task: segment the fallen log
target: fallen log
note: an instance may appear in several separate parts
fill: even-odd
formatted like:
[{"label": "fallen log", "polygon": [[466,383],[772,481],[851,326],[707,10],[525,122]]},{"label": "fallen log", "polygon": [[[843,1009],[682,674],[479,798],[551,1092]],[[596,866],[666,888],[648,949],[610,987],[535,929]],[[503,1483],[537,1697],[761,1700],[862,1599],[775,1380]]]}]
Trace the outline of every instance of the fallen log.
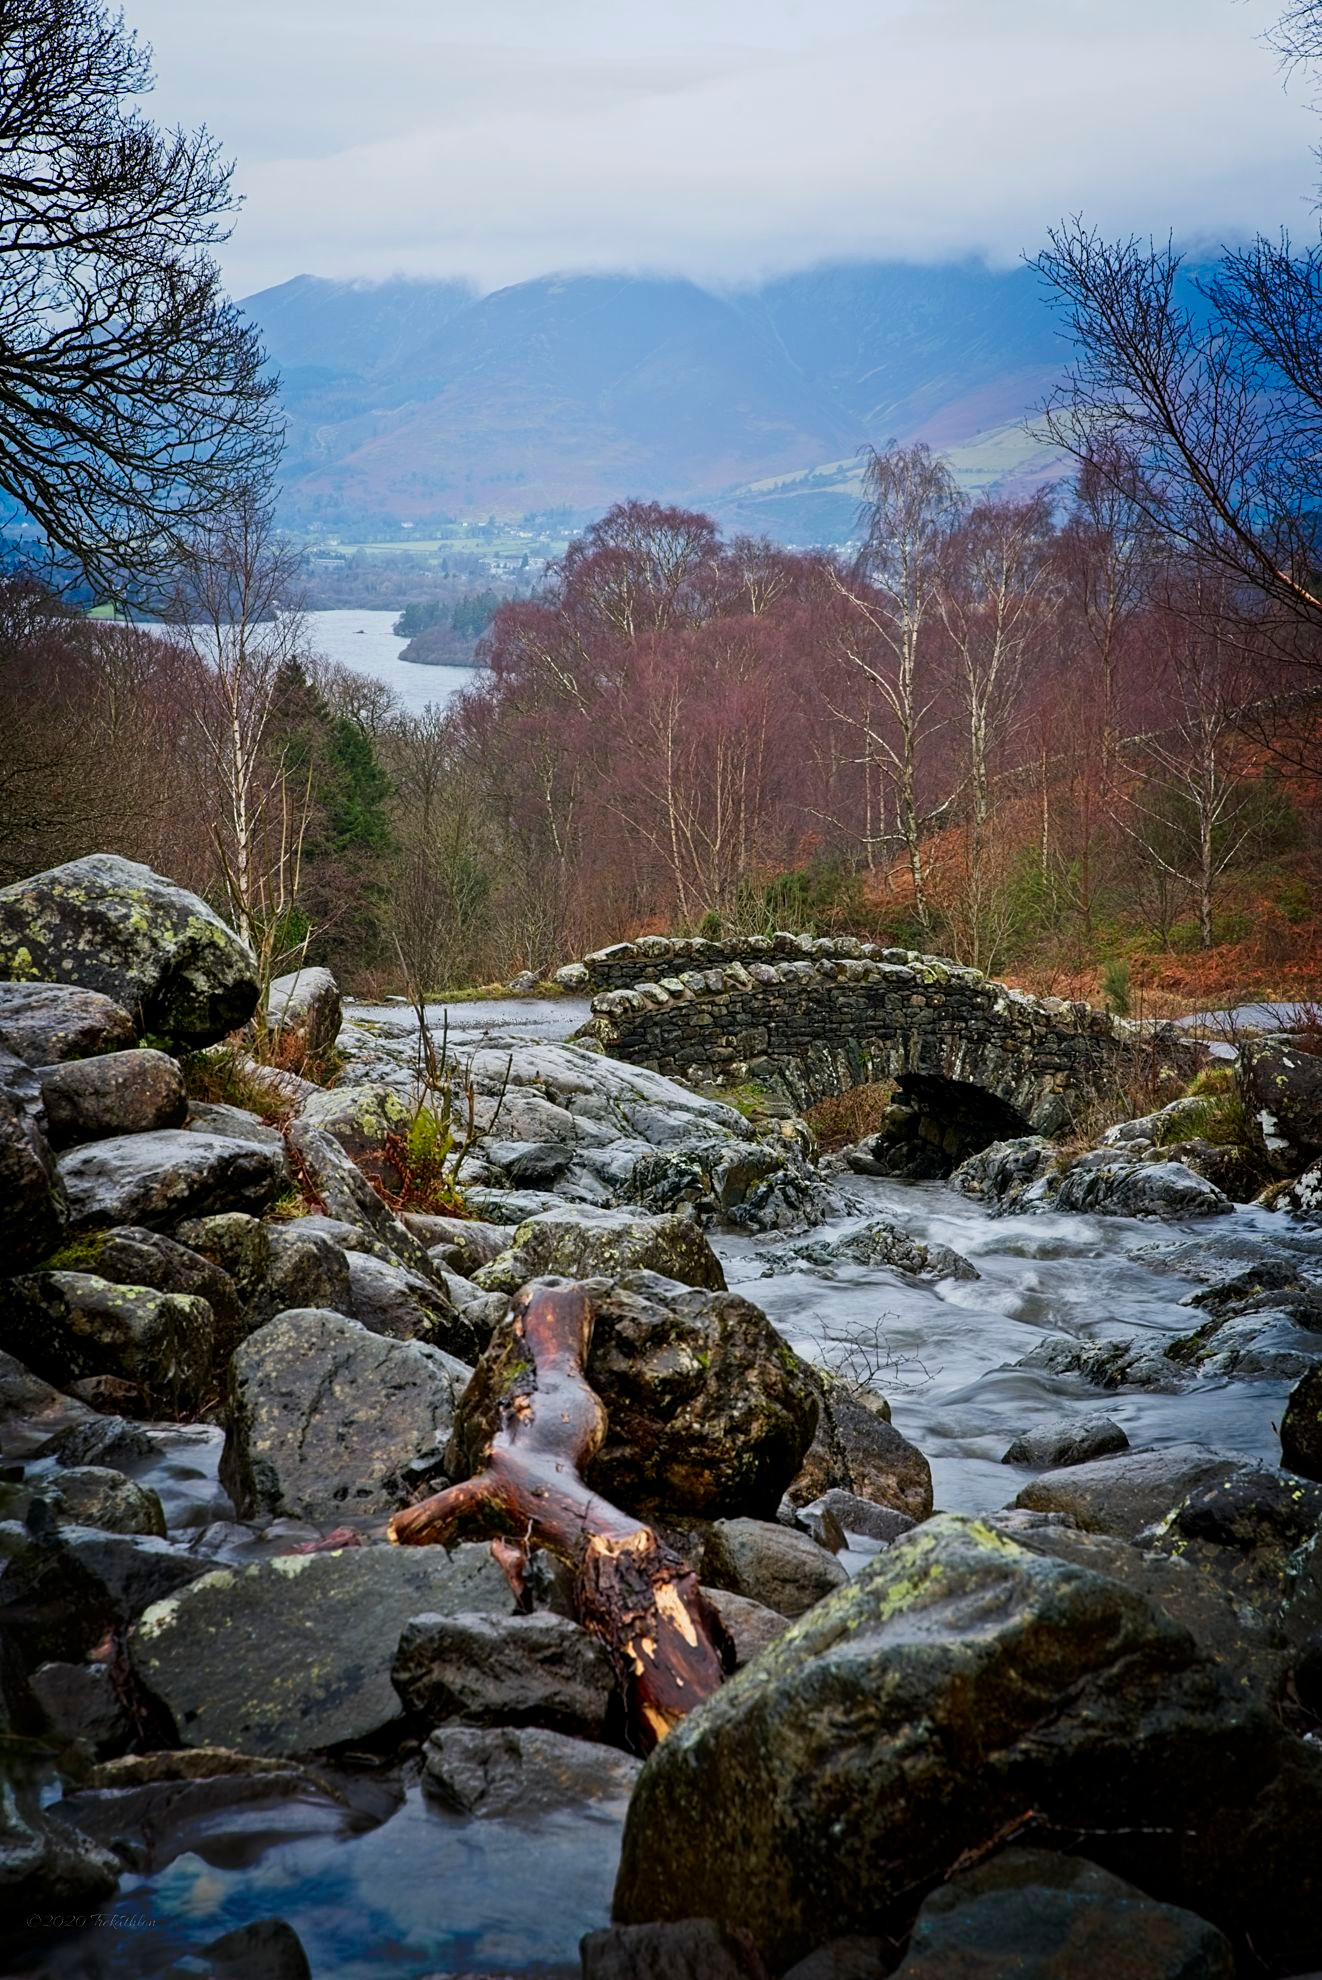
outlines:
[{"label": "fallen log", "polygon": [[594,1324],[593,1304],[583,1285],[533,1285],[518,1296],[511,1322],[529,1357],[500,1399],[500,1425],[487,1447],[482,1472],[392,1516],[388,1537],[398,1545],[447,1544],[462,1538],[493,1538],[493,1550],[517,1589],[529,1545],[542,1545],[575,1569],[575,1612],[583,1626],[605,1644],[615,1665],[637,1743],[646,1753],[722,1682],[725,1634],[691,1570],[654,1530],[589,1490],[581,1475],[605,1440],[607,1413],[584,1375]]}]

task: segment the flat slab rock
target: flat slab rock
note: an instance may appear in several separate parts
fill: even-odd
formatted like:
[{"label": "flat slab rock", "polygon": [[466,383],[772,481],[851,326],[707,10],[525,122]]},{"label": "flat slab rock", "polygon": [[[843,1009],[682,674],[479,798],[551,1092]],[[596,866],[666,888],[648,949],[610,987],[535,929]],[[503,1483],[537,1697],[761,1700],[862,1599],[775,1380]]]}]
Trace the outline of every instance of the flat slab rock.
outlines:
[{"label": "flat slab rock", "polygon": [[226,1437],[219,1475],[244,1519],[257,1514],[335,1522],[347,1515],[385,1514],[408,1501],[411,1484],[439,1470],[458,1401],[471,1373],[463,1363],[424,1343],[389,1339],[334,1311],[307,1307],[282,1313],[244,1340],[231,1360],[225,1404]]},{"label": "flat slab rock", "polygon": [[1013,1500],[1015,1508],[1068,1514],[1083,1530],[1132,1538],[1176,1508],[1190,1493],[1250,1467],[1245,1460],[1189,1443],[1150,1451],[1129,1451],[1052,1471],[1026,1485]]},{"label": "flat slab rock", "polygon": [[472,1725],[539,1726],[591,1740],[604,1740],[616,1678],[605,1647],[567,1616],[542,1611],[528,1616],[419,1614],[410,1620],[401,1635],[391,1677],[405,1704],[429,1726],[453,1719]]},{"label": "flat slab rock", "polygon": [[594,1801],[628,1801],[643,1762],[626,1753],[540,1726],[483,1727],[450,1723],[431,1733],[424,1751],[424,1790],[453,1812],[485,1818],[511,1817],[520,1819]]},{"label": "flat slab rock", "polygon": [[267,1560],[242,1569],[215,1571],[143,1614],[129,1641],[131,1661],[138,1678],[168,1710],[183,1745],[222,1746],[258,1756],[290,1756],[378,1737],[397,1725],[404,1709],[390,1676],[399,1637],[411,1617],[425,1612],[448,1614],[477,1611],[507,1616],[513,1607],[509,1585],[484,1545],[465,1545],[448,1555],[440,1548],[408,1549],[374,1546]]},{"label": "flat slab rock", "polygon": [[222,1211],[262,1212],[269,1206],[285,1182],[286,1171],[282,1151],[244,1141],[181,1128],[148,1133],[121,1135],[85,1144],[64,1154],[59,1161],[60,1178],[68,1198],[70,1227],[80,1231],[129,1224],[168,1230],[184,1220]]}]

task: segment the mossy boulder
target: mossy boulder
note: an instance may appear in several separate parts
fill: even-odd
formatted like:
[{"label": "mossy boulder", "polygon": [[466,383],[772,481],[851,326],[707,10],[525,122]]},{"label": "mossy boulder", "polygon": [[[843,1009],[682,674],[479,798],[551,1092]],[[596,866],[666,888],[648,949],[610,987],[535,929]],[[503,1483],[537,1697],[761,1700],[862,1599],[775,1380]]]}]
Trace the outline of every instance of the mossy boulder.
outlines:
[{"label": "mossy boulder", "polygon": [[13,1054],[0,1049],[0,1252],[8,1269],[20,1269],[40,1258],[58,1243],[68,1215],[65,1195],[45,1133],[45,1114],[37,1075]]},{"label": "mossy boulder", "polygon": [[1161,1901],[1190,1908],[1232,1935],[1250,1931],[1257,1954],[1280,1972],[1312,1963],[1322,1934],[1322,1872],[1314,1842],[1322,1805],[1322,1757],[1237,1693],[1184,1631],[1137,1593],[1100,1574],[1029,1552],[983,1522],[944,1515],[899,1540],[854,1580],[808,1613],[677,1727],[647,1762],[630,1806],[614,1908],[624,1924],[705,1914],[750,1931],[774,1972],[842,1933],[903,1935],[924,1892],[1028,1822],[1047,1835],[1088,1836],[1090,1856]]},{"label": "mossy boulder", "polygon": [[132,1047],[136,1041],[133,1023],[127,1011],[109,997],[71,984],[36,981],[0,981],[0,1045],[33,1067],[43,1067]]},{"label": "mossy boulder", "polygon": [[92,1377],[111,1376],[135,1386],[144,1409],[175,1413],[197,1409],[207,1392],[213,1357],[214,1319],[207,1300],[193,1295],[160,1292],[148,1287],[115,1284],[94,1274],[68,1271],[47,1271],[10,1278],[0,1286],[0,1335],[7,1349],[38,1374],[62,1386]]},{"label": "mossy boulder", "polygon": [[285,1184],[286,1168],[283,1150],[185,1129],[167,1129],[149,1133],[121,1135],[83,1144],[65,1153],[57,1165],[69,1205],[69,1223],[76,1232],[132,1224],[169,1231],[183,1221],[222,1211],[259,1213],[269,1207]]},{"label": "mossy boulder", "polygon": [[95,854],[43,872],[0,890],[0,975],[12,980],[69,983],[102,993],[129,1012],[140,1032],[171,1045],[194,1048],[216,1041],[246,1023],[258,1002],[258,972],[252,951],[201,898],[144,866],[114,855]]},{"label": "mossy boulder", "polygon": [[[606,1440],[587,1472],[588,1483],[605,1497],[640,1516],[668,1519],[740,1517],[771,1519],[813,1436],[820,1396],[815,1376],[784,1342],[760,1309],[736,1294],[681,1286],[647,1271],[588,1283],[596,1320],[585,1374],[609,1413]],[[456,1476],[479,1470],[485,1448],[498,1426],[500,1396],[530,1372],[527,1353],[511,1319],[498,1325],[459,1407],[450,1461]]]},{"label": "mossy boulder", "polygon": [[690,1286],[722,1290],[726,1284],[720,1263],[698,1225],[681,1214],[643,1215],[631,1211],[567,1204],[532,1217],[515,1229],[511,1248],[473,1274],[475,1284],[484,1290],[513,1294],[532,1278],[555,1274],[571,1278],[616,1277],[632,1271],[648,1271]]},{"label": "mossy boulder", "polygon": [[112,1136],[181,1127],[187,1118],[188,1104],[181,1068],[175,1059],[157,1050],[139,1049],[109,1053],[41,1068],[39,1074],[51,1145],[58,1148]]},{"label": "mossy boulder", "polygon": [[1275,1174],[1295,1177],[1322,1154],[1322,1058],[1311,1047],[1303,1049],[1287,1036],[1244,1042],[1237,1064],[1240,1095],[1248,1125],[1258,1150]]}]

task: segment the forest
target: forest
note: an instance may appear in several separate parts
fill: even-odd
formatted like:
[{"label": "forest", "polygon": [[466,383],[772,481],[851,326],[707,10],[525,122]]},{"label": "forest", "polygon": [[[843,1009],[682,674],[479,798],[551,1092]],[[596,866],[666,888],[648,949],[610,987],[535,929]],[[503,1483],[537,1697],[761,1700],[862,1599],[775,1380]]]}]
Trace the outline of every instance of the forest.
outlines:
[{"label": "forest", "polygon": [[146,861],[216,899],[276,966],[309,956],[359,990],[450,989],[550,969],[593,946],[640,932],[845,931],[950,955],[1032,987],[1127,1001],[1302,989],[1316,955],[1317,689],[1262,596],[1159,536],[1114,464],[1025,499],[963,499],[940,459],[918,444],[868,457],[863,549],[851,558],[722,536],[708,517],[651,502],[619,504],[575,541],[534,598],[500,605],[482,634],[473,685],[444,708],[409,717],[382,687],[317,658],[297,609],[298,561],[259,503],[204,535],[173,630],[95,623],[25,576],[4,585],[0,621],[6,759],[0,774],[0,880],[106,848]]}]

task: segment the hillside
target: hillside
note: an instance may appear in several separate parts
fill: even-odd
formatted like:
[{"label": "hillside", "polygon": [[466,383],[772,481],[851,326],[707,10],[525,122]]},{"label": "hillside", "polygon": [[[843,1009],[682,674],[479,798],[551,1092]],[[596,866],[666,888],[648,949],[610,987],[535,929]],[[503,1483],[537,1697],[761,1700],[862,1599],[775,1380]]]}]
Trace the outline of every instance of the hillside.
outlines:
[{"label": "hillside", "polygon": [[1039,478],[1051,465],[1019,425],[1058,371],[1063,348],[1032,271],[877,264],[816,269],[721,295],[684,280],[624,276],[543,277],[480,297],[460,283],[397,280],[375,286],[302,276],[246,300],[282,373],[289,426],[283,509],[291,524],[394,534],[399,524],[564,510],[576,522],[633,493],[700,504],[728,523],[800,542],[847,537],[854,518],[858,445],[923,436],[950,453],[969,486]]}]

